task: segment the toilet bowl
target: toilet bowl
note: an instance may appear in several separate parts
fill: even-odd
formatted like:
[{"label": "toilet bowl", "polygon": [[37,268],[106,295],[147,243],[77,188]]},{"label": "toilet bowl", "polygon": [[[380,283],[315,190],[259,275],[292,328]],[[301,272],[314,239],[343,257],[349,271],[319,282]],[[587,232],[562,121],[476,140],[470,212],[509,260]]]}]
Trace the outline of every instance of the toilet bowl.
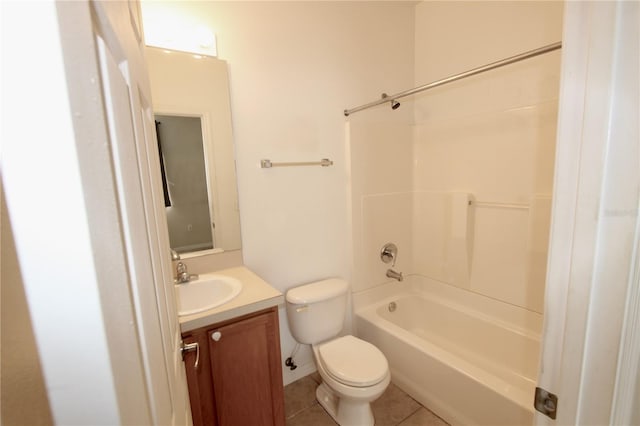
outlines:
[{"label": "toilet bowl", "polygon": [[340,426],[374,426],[374,417],[369,404],[381,395],[390,383],[390,376],[388,363],[383,353],[372,344],[351,335],[337,337],[344,326],[348,285],[343,279],[329,279],[304,285],[289,290],[286,295],[286,308],[288,321],[293,336],[298,342],[311,345],[315,363],[322,380],[316,391],[316,396],[319,402]]},{"label": "toilet bowl", "polygon": [[323,382],[316,390],[316,396],[319,402],[340,426],[374,425],[374,418],[370,407],[370,403],[380,397],[390,383],[390,375],[387,361],[383,354],[374,346],[351,335],[347,335],[317,346],[313,346],[313,352],[317,368]]}]

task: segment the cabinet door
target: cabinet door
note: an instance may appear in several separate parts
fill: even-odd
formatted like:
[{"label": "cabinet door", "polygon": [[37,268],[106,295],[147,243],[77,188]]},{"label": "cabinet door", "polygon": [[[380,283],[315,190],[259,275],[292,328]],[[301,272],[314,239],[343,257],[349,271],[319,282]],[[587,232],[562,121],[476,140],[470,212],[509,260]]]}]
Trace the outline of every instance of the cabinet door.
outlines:
[{"label": "cabinet door", "polygon": [[188,344],[197,343],[199,353],[196,351],[185,352],[184,359],[193,423],[194,426],[213,426],[217,425],[214,396],[213,395],[213,385],[211,379],[211,364],[209,361],[209,350],[207,338],[207,334],[205,330],[199,330],[183,336],[184,345]]},{"label": "cabinet door", "polygon": [[209,329],[208,335],[212,375],[218,422],[222,426],[248,425],[257,426],[284,425],[284,408],[277,311],[272,311],[227,325]]}]

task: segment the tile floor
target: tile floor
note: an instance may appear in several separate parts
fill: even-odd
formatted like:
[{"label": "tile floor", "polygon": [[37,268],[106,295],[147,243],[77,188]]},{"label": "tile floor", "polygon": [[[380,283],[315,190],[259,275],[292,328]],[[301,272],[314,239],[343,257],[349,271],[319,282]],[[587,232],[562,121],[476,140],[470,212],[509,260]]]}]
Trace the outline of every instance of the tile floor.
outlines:
[{"label": "tile floor", "polygon": [[[447,426],[448,424],[391,383],[383,395],[371,405],[376,422],[376,426]],[[319,375],[315,373],[290,384],[285,387],[285,413],[287,426],[335,426],[336,424],[330,416],[315,399],[315,390],[320,381]]]}]

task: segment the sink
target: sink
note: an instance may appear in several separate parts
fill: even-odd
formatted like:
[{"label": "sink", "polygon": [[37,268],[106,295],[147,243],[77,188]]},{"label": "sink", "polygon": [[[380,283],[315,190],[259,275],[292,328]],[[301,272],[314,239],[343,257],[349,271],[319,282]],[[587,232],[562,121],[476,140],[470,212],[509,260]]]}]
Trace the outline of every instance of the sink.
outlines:
[{"label": "sink", "polygon": [[201,274],[198,279],[193,280],[188,283],[176,285],[179,300],[178,315],[183,316],[194,314],[219,306],[235,298],[240,292],[242,288],[242,283],[238,280],[234,278],[222,275],[214,274]]}]

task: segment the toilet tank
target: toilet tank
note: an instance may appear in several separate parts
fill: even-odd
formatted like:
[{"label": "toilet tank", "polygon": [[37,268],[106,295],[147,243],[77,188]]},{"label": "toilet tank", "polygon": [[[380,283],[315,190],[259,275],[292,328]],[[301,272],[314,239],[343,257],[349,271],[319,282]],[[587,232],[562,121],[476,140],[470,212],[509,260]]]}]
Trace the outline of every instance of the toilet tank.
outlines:
[{"label": "toilet tank", "polygon": [[346,312],[348,283],[341,279],[333,278],[311,283],[290,289],[286,294],[286,309],[289,326],[293,337],[299,342],[305,344],[316,344],[337,336],[343,328]]}]

